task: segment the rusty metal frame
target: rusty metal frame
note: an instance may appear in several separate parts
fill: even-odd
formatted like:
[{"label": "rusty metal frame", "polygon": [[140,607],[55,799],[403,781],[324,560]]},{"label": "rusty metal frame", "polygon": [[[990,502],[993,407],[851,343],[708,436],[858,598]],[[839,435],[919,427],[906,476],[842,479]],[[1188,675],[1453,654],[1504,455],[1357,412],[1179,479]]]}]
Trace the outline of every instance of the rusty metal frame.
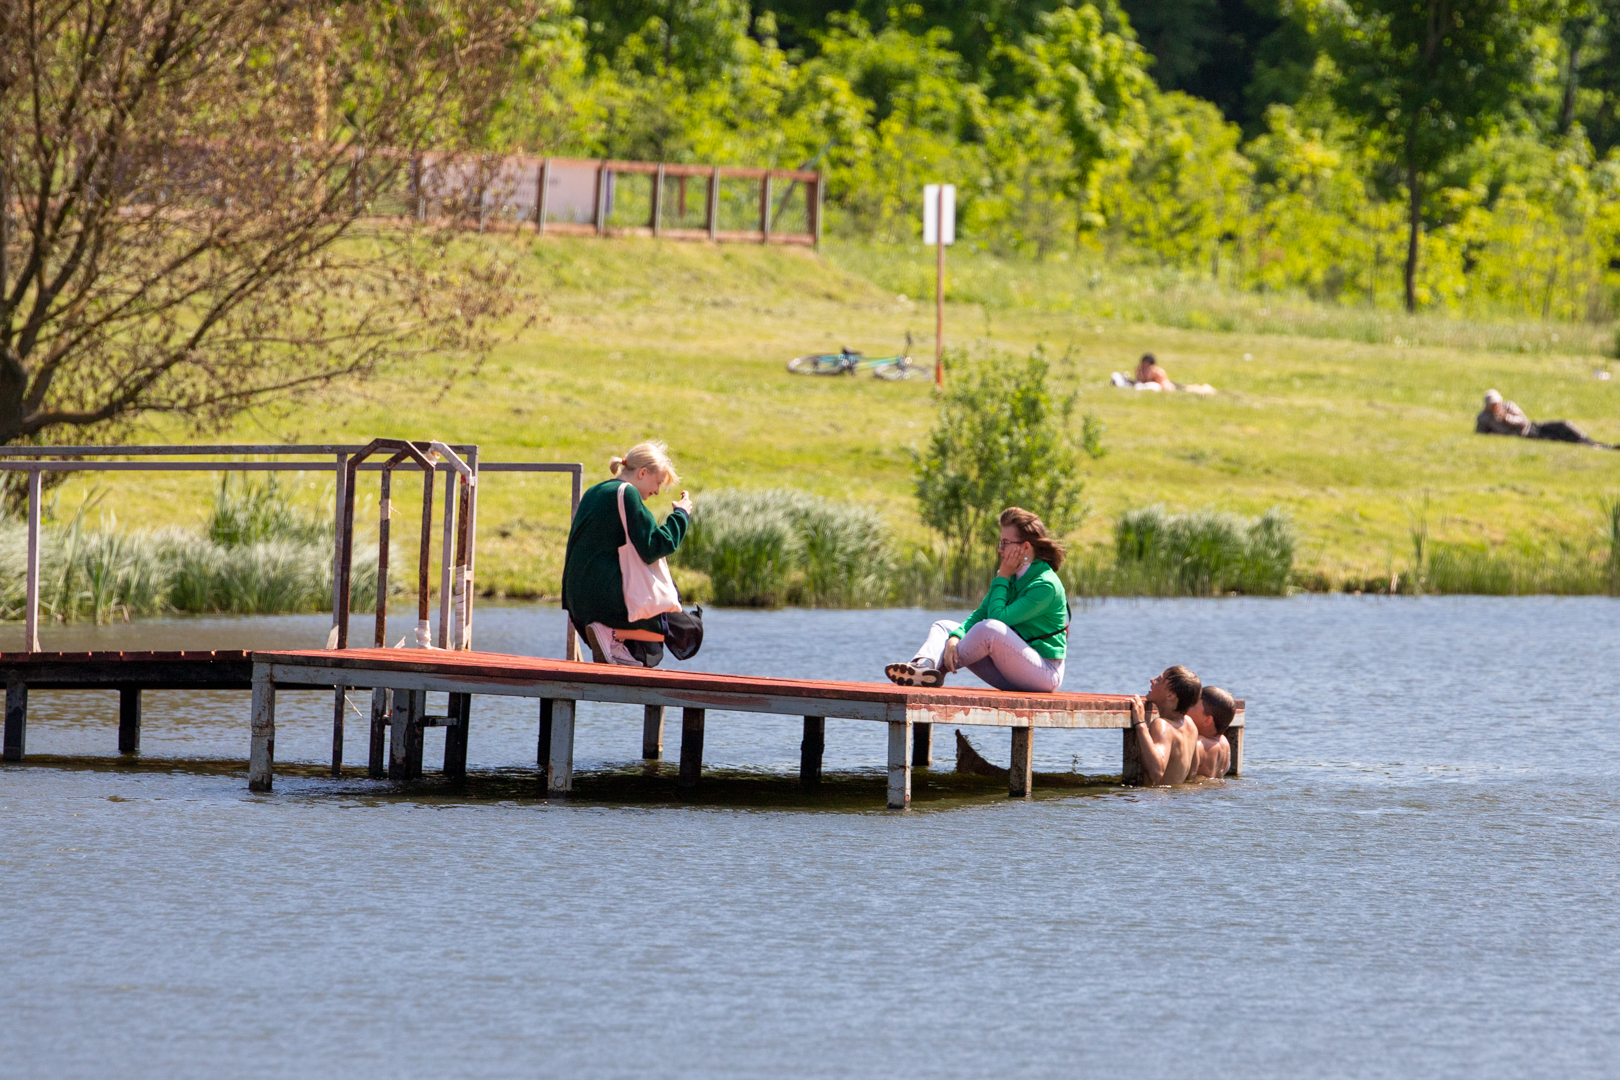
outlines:
[{"label": "rusty metal frame", "polygon": [[385,450],[394,452],[383,464],[379,508],[378,596],[374,646],[380,648],[386,647],[387,606],[387,581],[392,510],[391,487],[393,470],[408,458],[420,467],[424,475],[421,549],[418,604],[419,626],[427,620],[428,576],[431,553],[431,522],[435,463],[411,442],[397,439],[376,439],[349,458],[345,466],[345,489],[343,509],[337,524],[339,555],[337,590],[338,603],[336,649],[348,648],[348,627],[351,599],[357,471],[366,458]]},{"label": "rusty metal frame", "polygon": [[[25,652],[41,652],[38,630],[38,567],[41,533],[41,481],[43,472],[225,472],[336,471],[335,518],[339,516],[352,488],[349,458],[367,448],[352,444],[200,444],[174,445],[0,446],[0,471],[29,473],[28,566],[28,597],[25,618]],[[460,622],[444,618],[441,604],[441,648],[457,640],[459,648],[470,648],[476,549],[476,476],[481,469],[494,472],[567,472],[571,478],[570,520],[577,511],[583,488],[583,466],[576,463],[519,462],[479,463],[478,446],[435,442],[425,444],[448,462],[435,467],[460,476],[463,489],[457,517],[465,531],[465,542],[456,541],[455,563],[464,594]],[[95,456],[191,456],[236,455],[332,454],[334,461],[134,461],[74,460]],[[333,624],[327,647],[335,647],[338,639],[338,589],[340,544],[334,543]],[[581,650],[570,625],[566,638],[568,659],[578,659]],[[383,463],[359,462],[358,471],[383,471]],[[413,460],[400,463],[413,469],[421,467]],[[451,625],[449,636],[442,628]]]}]

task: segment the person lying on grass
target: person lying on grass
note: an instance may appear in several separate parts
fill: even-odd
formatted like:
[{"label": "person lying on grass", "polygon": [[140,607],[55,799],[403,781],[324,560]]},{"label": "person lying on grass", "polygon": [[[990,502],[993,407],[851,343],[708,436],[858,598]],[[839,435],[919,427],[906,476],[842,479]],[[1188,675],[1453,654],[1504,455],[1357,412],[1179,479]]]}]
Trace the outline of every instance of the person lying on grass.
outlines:
[{"label": "person lying on grass", "polygon": [[1226,733],[1235,716],[1236,704],[1231,694],[1221,688],[1206,686],[1201,689],[1199,700],[1187,711],[1187,717],[1195,726],[1199,735],[1192,775],[1207,778],[1222,778],[1228,773],[1231,761],[1231,749]]},{"label": "person lying on grass", "polygon": [[1171,381],[1165,369],[1157,364],[1152,353],[1143,355],[1133,377],[1117,372],[1112,373],[1111,378],[1113,385],[1125,388],[1133,388],[1139,391],[1166,392],[1179,391],[1207,396],[1217,392],[1208,384],[1178,384]]},{"label": "person lying on grass", "polygon": [[888,664],[884,672],[896,685],[934,687],[942,686],[946,675],[965,667],[995,689],[1053,693],[1063,685],[1068,612],[1065,588],[1056,574],[1065,556],[1064,547],[1050,536],[1044,523],[1032,512],[1012,506],[1000,514],[999,569],[982,603],[960,626],[947,619],[935,622],[911,662]]},{"label": "person lying on grass", "polygon": [[1532,422],[1516,403],[1505,399],[1496,389],[1490,389],[1484,395],[1484,407],[1476,418],[1476,433],[1509,435],[1535,439],[1575,443],[1608,449],[1615,448],[1593,440],[1574,424],[1564,420]]},{"label": "person lying on grass", "polygon": [[1198,729],[1185,713],[1200,701],[1202,686],[1197,676],[1183,665],[1171,666],[1152,680],[1145,701],[1158,715],[1149,714],[1140,698],[1132,702],[1132,727],[1136,735],[1148,786],[1183,784],[1188,779],[1198,758]]}]

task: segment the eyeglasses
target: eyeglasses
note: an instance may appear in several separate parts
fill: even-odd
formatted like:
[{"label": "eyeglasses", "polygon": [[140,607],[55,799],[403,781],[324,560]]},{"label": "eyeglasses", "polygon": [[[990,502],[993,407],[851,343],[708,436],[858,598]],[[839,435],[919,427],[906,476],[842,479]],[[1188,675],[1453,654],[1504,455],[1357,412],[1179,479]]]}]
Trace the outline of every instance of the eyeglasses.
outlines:
[{"label": "eyeglasses", "polygon": [[998,543],[997,548],[998,551],[1004,550],[1010,547],[1015,547],[1029,542],[1026,541],[1010,541],[1002,538]]}]

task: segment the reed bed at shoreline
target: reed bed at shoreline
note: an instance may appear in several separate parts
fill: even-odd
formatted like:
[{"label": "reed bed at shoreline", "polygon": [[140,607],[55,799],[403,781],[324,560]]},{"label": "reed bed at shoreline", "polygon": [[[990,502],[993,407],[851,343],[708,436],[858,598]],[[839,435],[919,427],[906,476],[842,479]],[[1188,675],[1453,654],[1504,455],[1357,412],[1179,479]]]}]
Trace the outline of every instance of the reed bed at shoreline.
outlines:
[{"label": "reed bed at shoreline", "polygon": [[[69,520],[45,524],[41,529],[40,610],[42,619],[69,622],[85,619],[100,623],[173,613],[280,614],[331,610],[332,560],[331,524],[292,504],[274,482],[232,484],[228,476],[222,479],[208,524],[201,533],[182,529],[130,530],[119,527],[115,515],[102,515],[95,526],[87,522],[96,499],[85,500]],[[27,537],[25,522],[12,519],[0,524],[0,619],[19,620],[25,616]],[[353,604],[358,608],[376,603],[376,545],[355,551]]]}]

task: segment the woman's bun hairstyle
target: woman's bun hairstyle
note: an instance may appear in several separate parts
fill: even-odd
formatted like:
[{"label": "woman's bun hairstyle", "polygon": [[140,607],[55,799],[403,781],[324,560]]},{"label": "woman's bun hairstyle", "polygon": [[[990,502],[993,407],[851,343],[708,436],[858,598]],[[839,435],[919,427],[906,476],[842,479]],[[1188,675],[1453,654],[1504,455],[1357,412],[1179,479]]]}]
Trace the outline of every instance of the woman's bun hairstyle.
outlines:
[{"label": "woman's bun hairstyle", "polygon": [[653,468],[662,471],[664,485],[679,483],[679,477],[671,461],[666,444],[661,441],[647,441],[634,446],[624,455],[610,457],[609,474],[616,477],[624,470],[633,474],[643,468]]},{"label": "woman's bun hairstyle", "polygon": [[1023,541],[1032,544],[1034,557],[1047,563],[1055,570],[1060,568],[1066,556],[1066,548],[1048,533],[1047,528],[1040,518],[1032,512],[1018,507],[1010,507],[1003,511],[999,518],[999,526],[1016,528]]}]

